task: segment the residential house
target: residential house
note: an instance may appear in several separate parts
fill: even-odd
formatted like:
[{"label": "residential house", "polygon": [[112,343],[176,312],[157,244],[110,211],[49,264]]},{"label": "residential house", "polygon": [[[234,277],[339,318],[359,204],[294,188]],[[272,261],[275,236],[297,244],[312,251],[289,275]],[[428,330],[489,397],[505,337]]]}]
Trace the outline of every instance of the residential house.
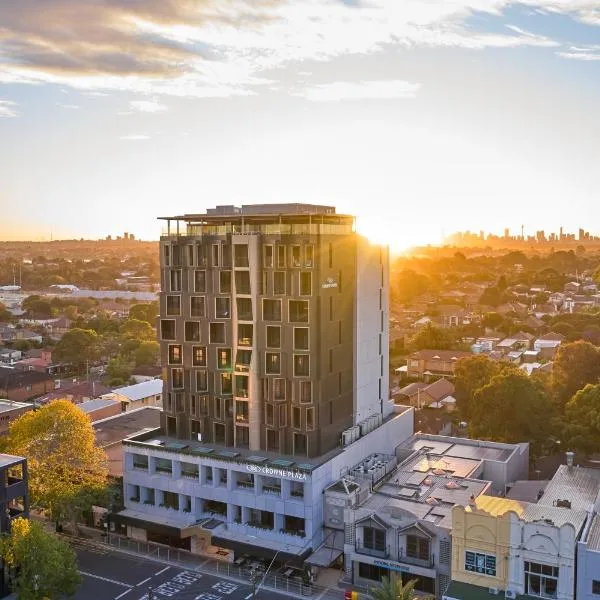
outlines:
[{"label": "residential house", "polygon": [[50,337],[54,339],[61,339],[64,334],[71,328],[72,322],[70,318],[64,317],[59,318],[54,320],[49,321],[46,326],[46,330]]},{"label": "residential house", "polygon": [[564,335],[553,332],[549,332],[535,340],[533,349],[540,352],[542,358],[549,359],[553,358],[561,343],[566,339]]},{"label": "residential house", "polygon": [[109,393],[104,395],[105,398],[112,398],[121,402],[124,411],[127,411],[146,406],[162,407],[162,397],[163,383],[162,379],[154,379],[124,387],[118,388]]},{"label": "residential house", "polygon": [[393,399],[396,404],[401,404],[413,406],[417,408],[421,408],[433,404],[439,405],[454,395],[454,384],[447,379],[442,378],[430,384],[422,382],[411,383],[399,390]]},{"label": "residential house", "polygon": [[546,315],[552,316],[556,316],[559,312],[554,304],[548,302],[546,303],[536,304],[532,306],[531,313],[538,319]]},{"label": "residential house", "polygon": [[439,315],[437,319],[441,327],[448,328],[457,327],[471,323],[471,316],[469,312],[462,307],[457,305],[439,305],[435,308]]},{"label": "residential house", "polygon": [[38,404],[46,404],[54,400],[61,399],[65,399],[75,404],[79,404],[85,401],[100,397],[111,392],[110,388],[96,381],[83,381],[79,382],[76,380],[58,380],[58,384],[52,392],[38,399]]},{"label": "residential house", "polygon": [[4,399],[0,399],[0,436],[8,434],[10,424],[25,413],[33,409],[33,404]]},{"label": "residential house", "polygon": [[574,281],[565,284],[563,289],[566,295],[567,294],[578,294],[581,292],[582,288],[583,287],[581,283]]},{"label": "residential house", "polygon": [[16,350],[9,348],[2,348],[0,351],[0,363],[7,365],[13,365],[17,362],[22,359],[22,351]]},{"label": "residential house", "polygon": [[160,378],[162,374],[162,370],[160,366],[140,366],[133,369],[131,377],[135,383],[140,383],[144,381],[147,381]]},{"label": "residential house", "polygon": [[413,353],[408,357],[407,366],[407,375],[410,377],[426,378],[437,377],[453,377],[456,361],[463,357],[472,356],[469,352],[450,350],[436,350],[424,349]]},{"label": "residential house", "polygon": [[21,402],[34,399],[54,389],[55,383],[53,378],[48,374],[35,371],[25,371],[7,367],[0,367],[0,397]]}]

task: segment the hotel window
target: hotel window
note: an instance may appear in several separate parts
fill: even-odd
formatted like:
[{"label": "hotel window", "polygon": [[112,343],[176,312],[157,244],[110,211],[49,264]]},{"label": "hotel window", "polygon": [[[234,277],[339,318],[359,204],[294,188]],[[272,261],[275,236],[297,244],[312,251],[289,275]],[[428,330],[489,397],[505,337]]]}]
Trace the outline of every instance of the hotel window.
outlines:
[{"label": "hotel window", "polygon": [[470,551],[465,551],[465,570],[489,576],[496,576],[496,556],[494,555]]},{"label": "hotel window", "polygon": [[220,370],[231,370],[232,364],[232,357],[231,352],[232,352],[230,348],[217,348],[217,368]]},{"label": "hotel window", "polygon": [[233,391],[232,378],[232,373],[220,373],[221,391],[222,395],[232,395]]},{"label": "hotel window", "polygon": [[210,343],[225,343],[225,323],[214,323],[214,322],[210,324],[209,332],[210,336]]},{"label": "hotel window", "polygon": [[280,442],[279,431],[270,429],[267,429],[266,433],[267,435],[267,451],[278,451],[280,447]]},{"label": "hotel window", "polygon": [[274,425],[274,408],[272,404],[266,404],[265,407],[265,423],[268,425]]},{"label": "hotel window", "polygon": [[291,247],[291,266],[294,267],[301,267],[301,247],[296,245],[295,245]]},{"label": "hotel window", "polygon": [[179,316],[181,313],[181,296],[176,296],[168,295],[166,298],[166,314],[169,316]]},{"label": "hotel window", "polygon": [[294,322],[309,323],[309,302],[306,300],[289,300],[289,321]]},{"label": "hotel window", "polygon": [[412,535],[407,535],[406,540],[406,556],[426,561],[429,560],[430,552],[430,543],[428,539]]},{"label": "hotel window", "polygon": [[299,407],[292,407],[292,427],[295,428],[299,429],[301,426],[301,412]]},{"label": "hotel window", "polygon": [[214,267],[218,267],[219,265],[219,245],[217,244],[213,244],[212,247],[212,266]]},{"label": "hotel window", "polygon": [[229,297],[215,297],[215,318],[220,319],[230,318],[230,305],[231,301]]},{"label": "hotel window", "polygon": [[168,360],[169,364],[182,364],[182,345],[168,345]]},{"label": "hotel window", "polygon": [[224,403],[225,399],[219,397],[215,397],[217,398],[214,398],[214,415],[216,419],[223,420],[224,418]]},{"label": "hotel window", "polygon": [[234,249],[235,267],[240,267],[245,268],[249,267],[248,248],[248,244],[235,244]]},{"label": "hotel window", "polygon": [[312,381],[299,381],[299,399],[300,403],[305,404],[312,402]]},{"label": "hotel window", "polygon": [[249,427],[237,426],[236,429],[236,446],[242,448],[249,448]]},{"label": "hotel window", "polygon": [[251,346],[253,343],[253,324],[248,324],[243,323],[238,325],[238,345],[247,346]]},{"label": "hotel window", "polygon": [[[236,355],[235,370],[237,371],[248,372],[251,362],[252,354],[252,350],[242,349],[238,349]],[[247,377],[248,376],[242,376]]]},{"label": "hotel window", "polygon": [[265,355],[265,370],[266,374],[280,374],[281,368],[281,362],[280,353],[274,353],[267,352]]},{"label": "hotel window", "polygon": [[184,387],[184,370],[181,368],[175,368],[171,370],[172,389],[180,389]]},{"label": "hotel window", "polygon": [[294,447],[294,454],[304,456],[306,456],[307,452],[307,438],[305,434],[298,433],[294,433],[293,437]]},{"label": "hotel window", "polygon": [[181,266],[181,247],[177,245],[176,245],[172,247],[172,266]]},{"label": "hotel window", "polygon": [[285,276],[287,274],[283,271],[273,271],[273,295],[286,295],[286,285]]},{"label": "hotel window", "polygon": [[196,318],[200,318],[205,317],[205,296],[190,296],[190,316]]},{"label": "hotel window", "polygon": [[249,394],[249,377],[246,375],[235,375],[235,394],[237,397],[248,398]]},{"label": "hotel window", "polygon": [[386,548],[385,532],[386,531],[371,527],[363,527],[363,547],[369,549],[383,552]]},{"label": "hotel window", "polygon": [[310,409],[306,409],[306,427],[307,431],[309,431],[313,430],[315,426],[314,419],[314,408],[308,408]]},{"label": "hotel window", "polygon": [[264,267],[267,268],[272,268],[274,263],[273,262],[273,246],[271,245],[265,245],[264,248]]},{"label": "hotel window", "polygon": [[308,377],[310,374],[310,359],[309,355],[303,355],[295,354],[293,358],[294,362],[294,377]]},{"label": "hotel window", "polygon": [[299,327],[294,327],[294,350],[309,350],[309,328]]},{"label": "hotel window", "polygon": [[332,243],[329,243],[328,248],[328,262],[329,268],[332,268],[333,266],[333,248]]},{"label": "hotel window", "polygon": [[166,340],[176,340],[176,333],[175,320],[167,319],[161,319],[161,339]]},{"label": "hotel window", "polygon": [[280,268],[285,268],[286,266],[286,250],[285,246],[281,245],[277,245],[277,267]]},{"label": "hotel window", "polygon": [[237,400],[235,404],[236,404],[236,413],[235,417],[237,422],[247,423],[249,418],[249,409],[247,401],[243,401]]},{"label": "hotel window", "polygon": [[[227,444],[226,443],[226,428],[224,424],[220,423],[214,423],[214,439],[215,443],[223,445]],[[208,482],[208,477],[207,480]]]},{"label": "hotel window", "polygon": [[203,370],[197,370],[196,373],[196,392],[204,392],[208,391],[208,383],[207,372]]},{"label": "hotel window", "polygon": [[330,321],[333,320],[333,316],[334,312],[333,307],[333,298],[331,295],[329,298],[329,319]]},{"label": "hotel window", "polygon": [[312,268],[314,265],[314,249],[313,245],[306,245],[305,248],[305,262],[304,266],[307,268]]},{"label": "hotel window", "polygon": [[180,292],[182,287],[181,283],[182,281],[182,272],[179,268],[178,270],[170,270],[170,292]]},{"label": "hotel window", "polygon": [[219,289],[220,293],[227,293],[227,294],[231,293],[232,272],[227,270],[228,271],[219,271]]},{"label": "hotel window", "polygon": [[197,293],[206,293],[206,271],[202,270],[194,270],[194,291]]},{"label": "hotel window", "polygon": [[559,572],[559,567],[543,564],[525,561],[525,594],[538,597],[553,599],[557,597],[557,593]]},{"label": "hotel window", "polygon": [[252,298],[240,298],[236,298],[237,316],[238,320],[248,321],[253,319],[252,302]]},{"label": "hotel window", "polygon": [[593,580],[592,583],[592,594],[596,595],[600,595],[600,580]]},{"label": "hotel window", "polygon": [[196,249],[196,252],[197,266],[206,266],[207,264],[206,247],[203,245],[198,245]]},{"label": "hotel window", "polygon": [[300,296],[308,296],[312,295],[312,272],[300,272]]},{"label": "hotel window", "polygon": [[186,342],[200,342],[200,323],[196,321],[186,321],[184,327],[184,338]]},{"label": "hotel window", "polygon": [[286,427],[287,425],[287,406],[285,405],[280,405],[279,408],[279,427]]},{"label": "hotel window", "polygon": [[199,366],[206,367],[206,346],[192,346],[192,366]]},{"label": "hotel window", "polygon": [[268,348],[281,348],[281,326],[266,326],[266,343]]},{"label": "hotel window", "polygon": [[249,271],[235,271],[235,280],[236,294],[251,294],[250,274]]},{"label": "hotel window", "polygon": [[199,398],[199,414],[202,415],[207,415],[209,412],[209,396],[202,396],[200,397]]},{"label": "hotel window", "polygon": [[269,299],[263,299],[263,321],[281,321],[281,300]]},{"label": "hotel window", "polygon": [[283,378],[275,378],[271,381],[273,381],[273,399],[276,401],[284,401],[286,398],[286,380]]},{"label": "hotel window", "polygon": [[232,267],[232,250],[231,245],[227,244],[223,244],[221,249],[222,257],[222,267]]},{"label": "hotel window", "polygon": [[170,252],[171,248],[170,245],[166,244],[163,247],[164,265],[166,266],[170,266]]}]

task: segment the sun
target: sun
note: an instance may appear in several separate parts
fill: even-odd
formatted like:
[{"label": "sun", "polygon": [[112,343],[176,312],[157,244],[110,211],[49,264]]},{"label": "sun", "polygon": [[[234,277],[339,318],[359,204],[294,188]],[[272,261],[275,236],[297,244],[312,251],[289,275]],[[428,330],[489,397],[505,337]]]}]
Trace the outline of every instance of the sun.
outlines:
[{"label": "sun", "polygon": [[359,234],[368,238],[372,243],[389,247],[390,254],[401,254],[413,247],[436,243],[436,241],[428,237],[427,233],[415,228],[409,229],[406,223],[395,219],[386,220],[383,216],[380,218],[358,217],[356,229]]}]

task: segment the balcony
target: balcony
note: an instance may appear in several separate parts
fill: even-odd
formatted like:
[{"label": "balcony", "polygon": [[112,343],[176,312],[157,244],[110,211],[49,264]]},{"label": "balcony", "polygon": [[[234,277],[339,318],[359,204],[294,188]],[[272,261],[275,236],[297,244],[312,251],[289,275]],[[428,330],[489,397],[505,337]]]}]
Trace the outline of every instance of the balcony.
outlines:
[{"label": "balcony", "polygon": [[267,494],[275,495],[279,496],[281,493],[281,488],[280,486],[270,485],[263,485],[262,488],[263,492]]},{"label": "balcony", "polygon": [[390,549],[389,545],[383,548],[372,548],[363,546],[362,542],[357,541],[355,547],[357,553],[379,558],[385,559],[389,558],[390,554]]},{"label": "balcony", "polygon": [[425,568],[433,568],[435,564],[434,557],[433,553],[430,554],[428,558],[420,558],[406,555],[405,550],[400,549],[398,556],[398,562],[408,564]]},{"label": "balcony", "polygon": [[254,489],[254,484],[253,482],[245,481],[239,481],[237,482],[237,486],[238,488],[247,489]]},{"label": "balcony", "polygon": [[292,489],[290,493],[291,497],[300,499],[304,498],[304,490],[302,489]]}]

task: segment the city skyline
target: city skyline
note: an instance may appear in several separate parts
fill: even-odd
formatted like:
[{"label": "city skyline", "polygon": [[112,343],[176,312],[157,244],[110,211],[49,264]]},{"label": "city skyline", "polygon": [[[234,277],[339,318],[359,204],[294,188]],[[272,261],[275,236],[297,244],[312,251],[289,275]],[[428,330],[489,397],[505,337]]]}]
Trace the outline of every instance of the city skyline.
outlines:
[{"label": "city skyline", "polygon": [[419,244],[440,242],[449,232],[469,229],[502,231],[503,227],[573,231],[597,217],[596,194],[600,180],[594,161],[600,150],[600,125],[596,112],[600,92],[597,0],[530,0],[516,5],[505,0],[467,0],[400,3],[384,0],[314,1],[300,5],[284,0],[266,3],[168,2],[77,4],[72,0],[47,0],[42,11],[34,0],[0,6],[0,163],[3,167],[1,239],[99,238],[129,230],[142,239],[158,239],[164,203],[172,213],[202,212],[208,205],[286,202],[313,202],[338,206],[338,211],[358,215],[358,230],[396,250]]}]

